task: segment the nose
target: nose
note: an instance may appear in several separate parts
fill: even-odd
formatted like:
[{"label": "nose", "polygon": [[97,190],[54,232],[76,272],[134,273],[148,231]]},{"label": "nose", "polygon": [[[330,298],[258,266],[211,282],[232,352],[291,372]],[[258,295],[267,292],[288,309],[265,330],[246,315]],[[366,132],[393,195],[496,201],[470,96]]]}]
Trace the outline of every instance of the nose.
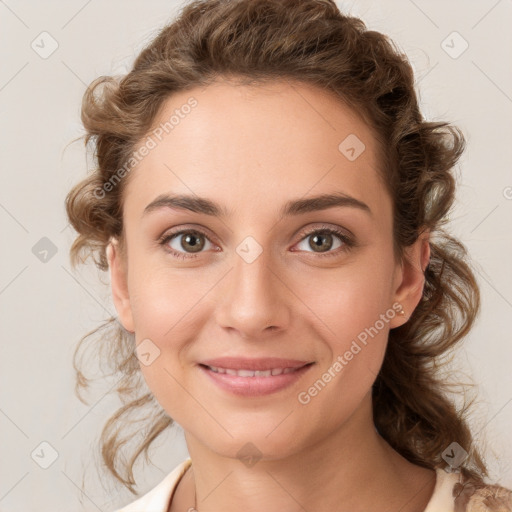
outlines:
[{"label": "nose", "polygon": [[253,261],[249,263],[235,252],[233,259],[233,267],[226,277],[222,286],[217,290],[221,298],[218,300],[215,314],[218,325],[226,329],[235,330],[241,338],[255,340],[265,338],[271,334],[286,329],[290,318],[289,301],[293,295],[287,287],[285,277],[271,260],[270,251],[265,250]]}]

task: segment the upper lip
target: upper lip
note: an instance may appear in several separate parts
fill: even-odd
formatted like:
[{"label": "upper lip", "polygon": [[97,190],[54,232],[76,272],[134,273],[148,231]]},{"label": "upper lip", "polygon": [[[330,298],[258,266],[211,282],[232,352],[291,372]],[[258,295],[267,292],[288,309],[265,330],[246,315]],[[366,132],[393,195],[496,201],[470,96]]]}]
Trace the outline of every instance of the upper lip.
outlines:
[{"label": "upper lip", "polygon": [[243,369],[252,370],[266,370],[278,368],[300,368],[312,362],[310,361],[303,361],[292,359],[286,359],[273,357],[261,358],[222,357],[203,361],[200,364],[214,367],[239,370]]}]

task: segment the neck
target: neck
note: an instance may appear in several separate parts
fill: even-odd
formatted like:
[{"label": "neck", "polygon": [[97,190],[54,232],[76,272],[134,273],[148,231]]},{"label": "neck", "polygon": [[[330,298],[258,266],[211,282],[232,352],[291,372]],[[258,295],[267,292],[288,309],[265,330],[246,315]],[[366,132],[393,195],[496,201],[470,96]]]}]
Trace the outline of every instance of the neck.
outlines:
[{"label": "neck", "polygon": [[250,512],[264,510],[271,512],[294,509],[323,511],[352,512],[358,510],[416,512],[422,512],[430,499],[435,485],[435,472],[412,464],[391,448],[376,431],[372,421],[361,421],[371,415],[371,399],[343,425],[321,440],[285,457],[277,459],[262,458],[252,465],[243,463],[239,459],[225,456],[209,449],[190,433],[186,433],[187,446],[192,460],[192,467],[183,478],[173,500],[179,507],[170,510],[187,510],[195,504],[197,512],[209,512],[221,510],[228,512],[243,510]]}]

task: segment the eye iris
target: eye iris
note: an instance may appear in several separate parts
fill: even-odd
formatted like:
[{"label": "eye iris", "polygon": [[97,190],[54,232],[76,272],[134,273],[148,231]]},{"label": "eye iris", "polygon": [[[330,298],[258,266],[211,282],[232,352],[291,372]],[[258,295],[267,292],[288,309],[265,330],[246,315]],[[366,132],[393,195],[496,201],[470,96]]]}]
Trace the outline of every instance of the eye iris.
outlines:
[{"label": "eye iris", "polygon": [[311,237],[312,243],[310,243],[311,248],[315,251],[318,252],[323,252],[321,251],[317,251],[318,248],[322,248],[322,243],[317,241],[327,238],[330,242],[331,243],[327,243],[328,247],[323,247],[327,250],[330,250],[332,246],[332,235],[327,233],[323,233],[325,234],[315,234],[315,235]]},{"label": "eye iris", "polygon": [[[198,252],[202,250],[204,246],[204,240],[202,240],[201,236],[196,234],[188,234],[186,235],[182,235],[182,240],[181,244],[183,248],[187,250],[191,247],[191,252]],[[189,248],[185,245],[185,244],[189,244]]]}]

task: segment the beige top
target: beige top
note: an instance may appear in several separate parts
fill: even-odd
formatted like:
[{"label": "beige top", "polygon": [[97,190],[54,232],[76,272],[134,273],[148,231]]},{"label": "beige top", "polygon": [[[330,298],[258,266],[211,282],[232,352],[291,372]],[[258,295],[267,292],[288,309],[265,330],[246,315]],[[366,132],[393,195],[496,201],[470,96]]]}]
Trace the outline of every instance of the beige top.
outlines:
[{"label": "beige top", "polygon": [[[430,500],[424,512],[487,512],[495,511],[512,512],[512,492],[502,487],[487,485],[482,489],[478,490],[459,484],[460,473],[449,473],[439,467],[436,471],[436,484]],[[191,464],[191,459],[187,458],[173,470],[156,486],[138,499],[115,512],[168,512],[174,491],[179,481]]]}]

